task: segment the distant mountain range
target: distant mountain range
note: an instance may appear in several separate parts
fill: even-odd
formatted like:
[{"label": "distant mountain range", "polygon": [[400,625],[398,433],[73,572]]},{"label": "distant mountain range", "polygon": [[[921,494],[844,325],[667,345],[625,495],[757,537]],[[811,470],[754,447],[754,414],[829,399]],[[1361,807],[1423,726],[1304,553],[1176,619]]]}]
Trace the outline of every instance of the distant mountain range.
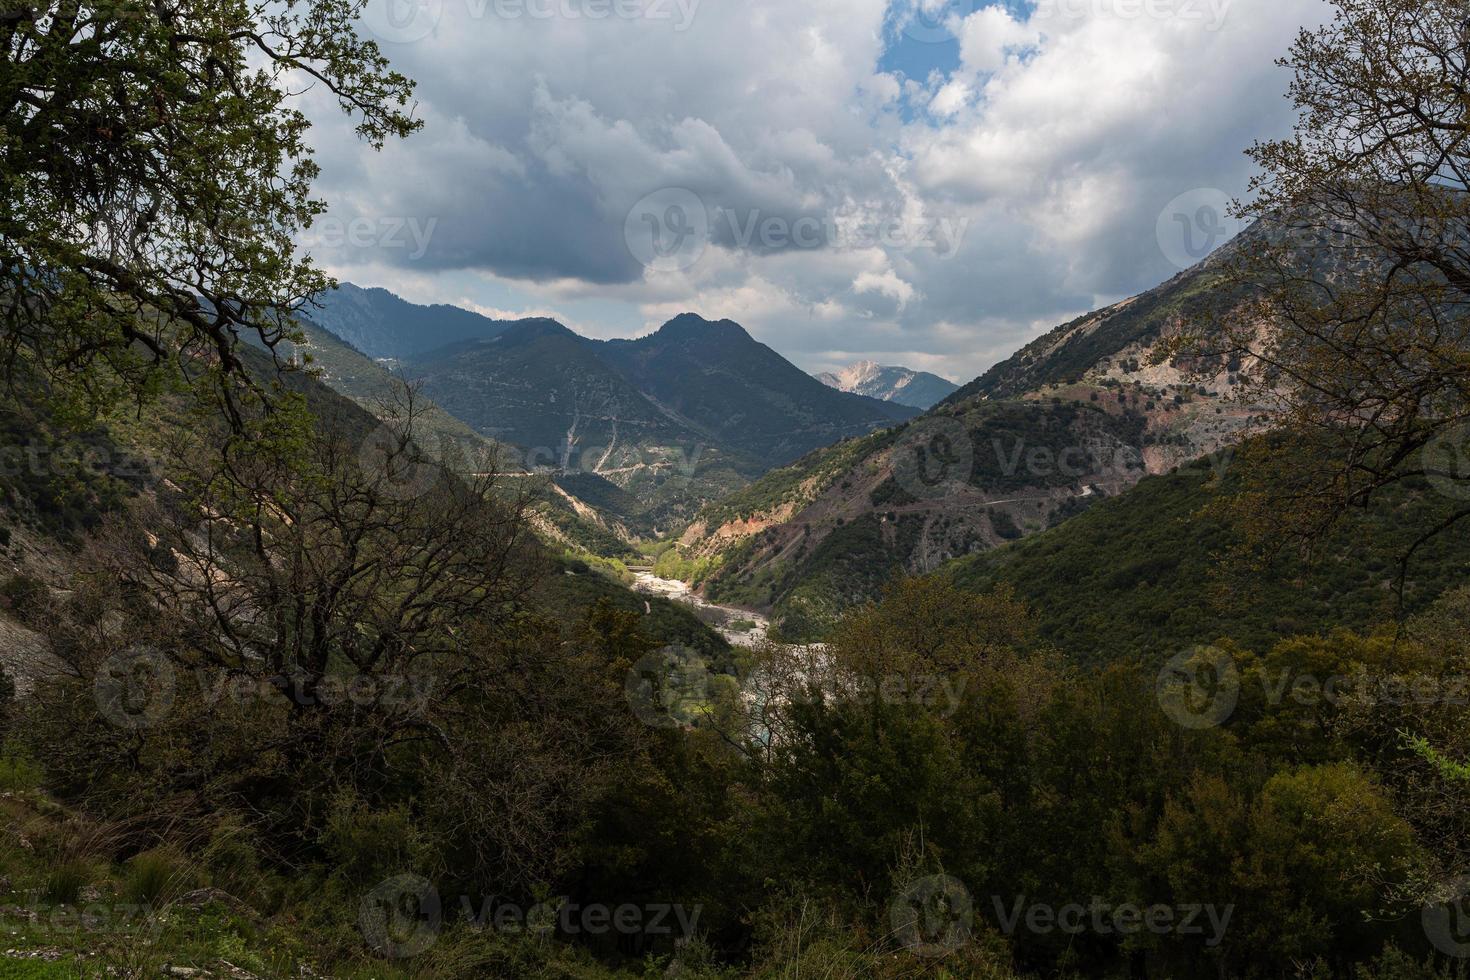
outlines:
[{"label": "distant mountain range", "polygon": [[837,371],[817,374],[818,380],[835,389],[926,410],[931,408],[957,390],[959,386],[940,376],[899,366],[884,366],[870,360],[864,360]]},{"label": "distant mountain range", "polygon": [[634,340],[601,341],[585,338],[552,319],[494,320],[449,306],[420,307],[385,291],[345,285],[307,313],[310,323],[419,384],[434,403],[484,437],[517,449],[524,468],[555,475],[560,485],[607,518],[642,535],[681,527],[701,506],[817,448],[902,422],[918,414],[912,407],[835,390],[814,379],[729,320],[712,322],[690,313],[674,318],[653,334]]}]

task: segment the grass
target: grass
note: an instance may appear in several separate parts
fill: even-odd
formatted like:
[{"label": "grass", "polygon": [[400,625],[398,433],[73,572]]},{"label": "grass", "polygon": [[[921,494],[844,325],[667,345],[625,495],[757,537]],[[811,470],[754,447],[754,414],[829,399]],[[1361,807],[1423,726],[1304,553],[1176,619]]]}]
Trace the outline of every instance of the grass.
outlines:
[{"label": "grass", "polygon": [[40,786],[43,776],[40,766],[13,743],[6,742],[0,750],[0,792],[22,792],[34,790]]},{"label": "grass", "polygon": [[78,900],[82,889],[91,883],[96,873],[90,864],[80,859],[71,859],[54,866],[47,875],[42,893],[49,902],[60,904],[75,904]]},{"label": "grass", "polygon": [[0,980],[70,980],[87,976],[79,968],[69,963],[59,961],[53,962],[40,959],[18,959],[0,958]]},{"label": "grass", "polygon": [[185,890],[193,877],[192,871],[182,856],[168,849],[157,849],[136,855],[128,862],[122,892],[130,902],[150,907],[160,907]]}]

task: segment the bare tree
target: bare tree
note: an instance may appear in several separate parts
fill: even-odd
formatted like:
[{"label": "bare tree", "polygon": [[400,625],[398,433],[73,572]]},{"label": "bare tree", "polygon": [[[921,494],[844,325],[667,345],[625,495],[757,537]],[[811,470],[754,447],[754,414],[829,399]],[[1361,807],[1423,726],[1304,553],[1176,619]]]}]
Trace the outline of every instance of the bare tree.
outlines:
[{"label": "bare tree", "polygon": [[1240,215],[1257,221],[1227,269],[1237,296],[1249,297],[1185,344],[1196,355],[1237,359],[1249,400],[1272,406],[1292,438],[1254,445],[1255,478],[1244,511],[1257,539],[1275,544],[1316,541],[1351,508],[1365,506],[1391,484],[1426,481],[1455,506],[1425,529],[1406,555],[1470,516],[1470,194],[1470,153],[1470,26],[1463,4],[1446,0],[1336,0],[1336,17],[1324,27],[1302,31],[1283,64],[1295,73],[1290,95],[1300,115],[1290,138],[1256,144],[1248,153],[1262,167]]}]

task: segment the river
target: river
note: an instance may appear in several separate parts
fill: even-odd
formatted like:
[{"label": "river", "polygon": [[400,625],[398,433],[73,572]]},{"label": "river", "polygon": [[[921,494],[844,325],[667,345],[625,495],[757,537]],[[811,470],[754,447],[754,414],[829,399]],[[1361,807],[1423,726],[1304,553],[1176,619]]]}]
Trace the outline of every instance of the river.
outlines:
[{"label": "river", "polygon": [[[640,571],[636,573],[635,590],[644,594],[657,596],[689,606],[699,618],[735,645],[754,647],[766,640],[770,626],[768,618],[750,610],[711,603],[694,593],[688,584],[681,581],[661,578],[648,571]],[[743,627],[750,623],[749,628],[734,628],[738,622]]]}]

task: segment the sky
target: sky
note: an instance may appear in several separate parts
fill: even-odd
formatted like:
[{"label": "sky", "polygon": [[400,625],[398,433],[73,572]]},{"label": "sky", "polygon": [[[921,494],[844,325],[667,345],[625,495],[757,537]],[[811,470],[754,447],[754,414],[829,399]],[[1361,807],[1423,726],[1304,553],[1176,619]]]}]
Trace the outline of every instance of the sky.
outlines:
[{"label": "sky", "polygon": [[422,132],[377,152],[359,142],[323,91],[304,94],[328,212],[299,244],[336,277],[426,303],[450,303],[497,317],[548,315],[593,338],[641,336],[681,312],[731,319],[808,371],[830,370],[863,358],[927,370],[964,382],[1061,322],[1152,287],[1196,261],[1236,230],[1224,206],[1246,192],[1253,171],[1245,147],[1290,132],[1289,71],[1276,65],[1298,31],[1331,13],[1318,0],[555,0],[368,0],[361,28],[417,86]]}]

